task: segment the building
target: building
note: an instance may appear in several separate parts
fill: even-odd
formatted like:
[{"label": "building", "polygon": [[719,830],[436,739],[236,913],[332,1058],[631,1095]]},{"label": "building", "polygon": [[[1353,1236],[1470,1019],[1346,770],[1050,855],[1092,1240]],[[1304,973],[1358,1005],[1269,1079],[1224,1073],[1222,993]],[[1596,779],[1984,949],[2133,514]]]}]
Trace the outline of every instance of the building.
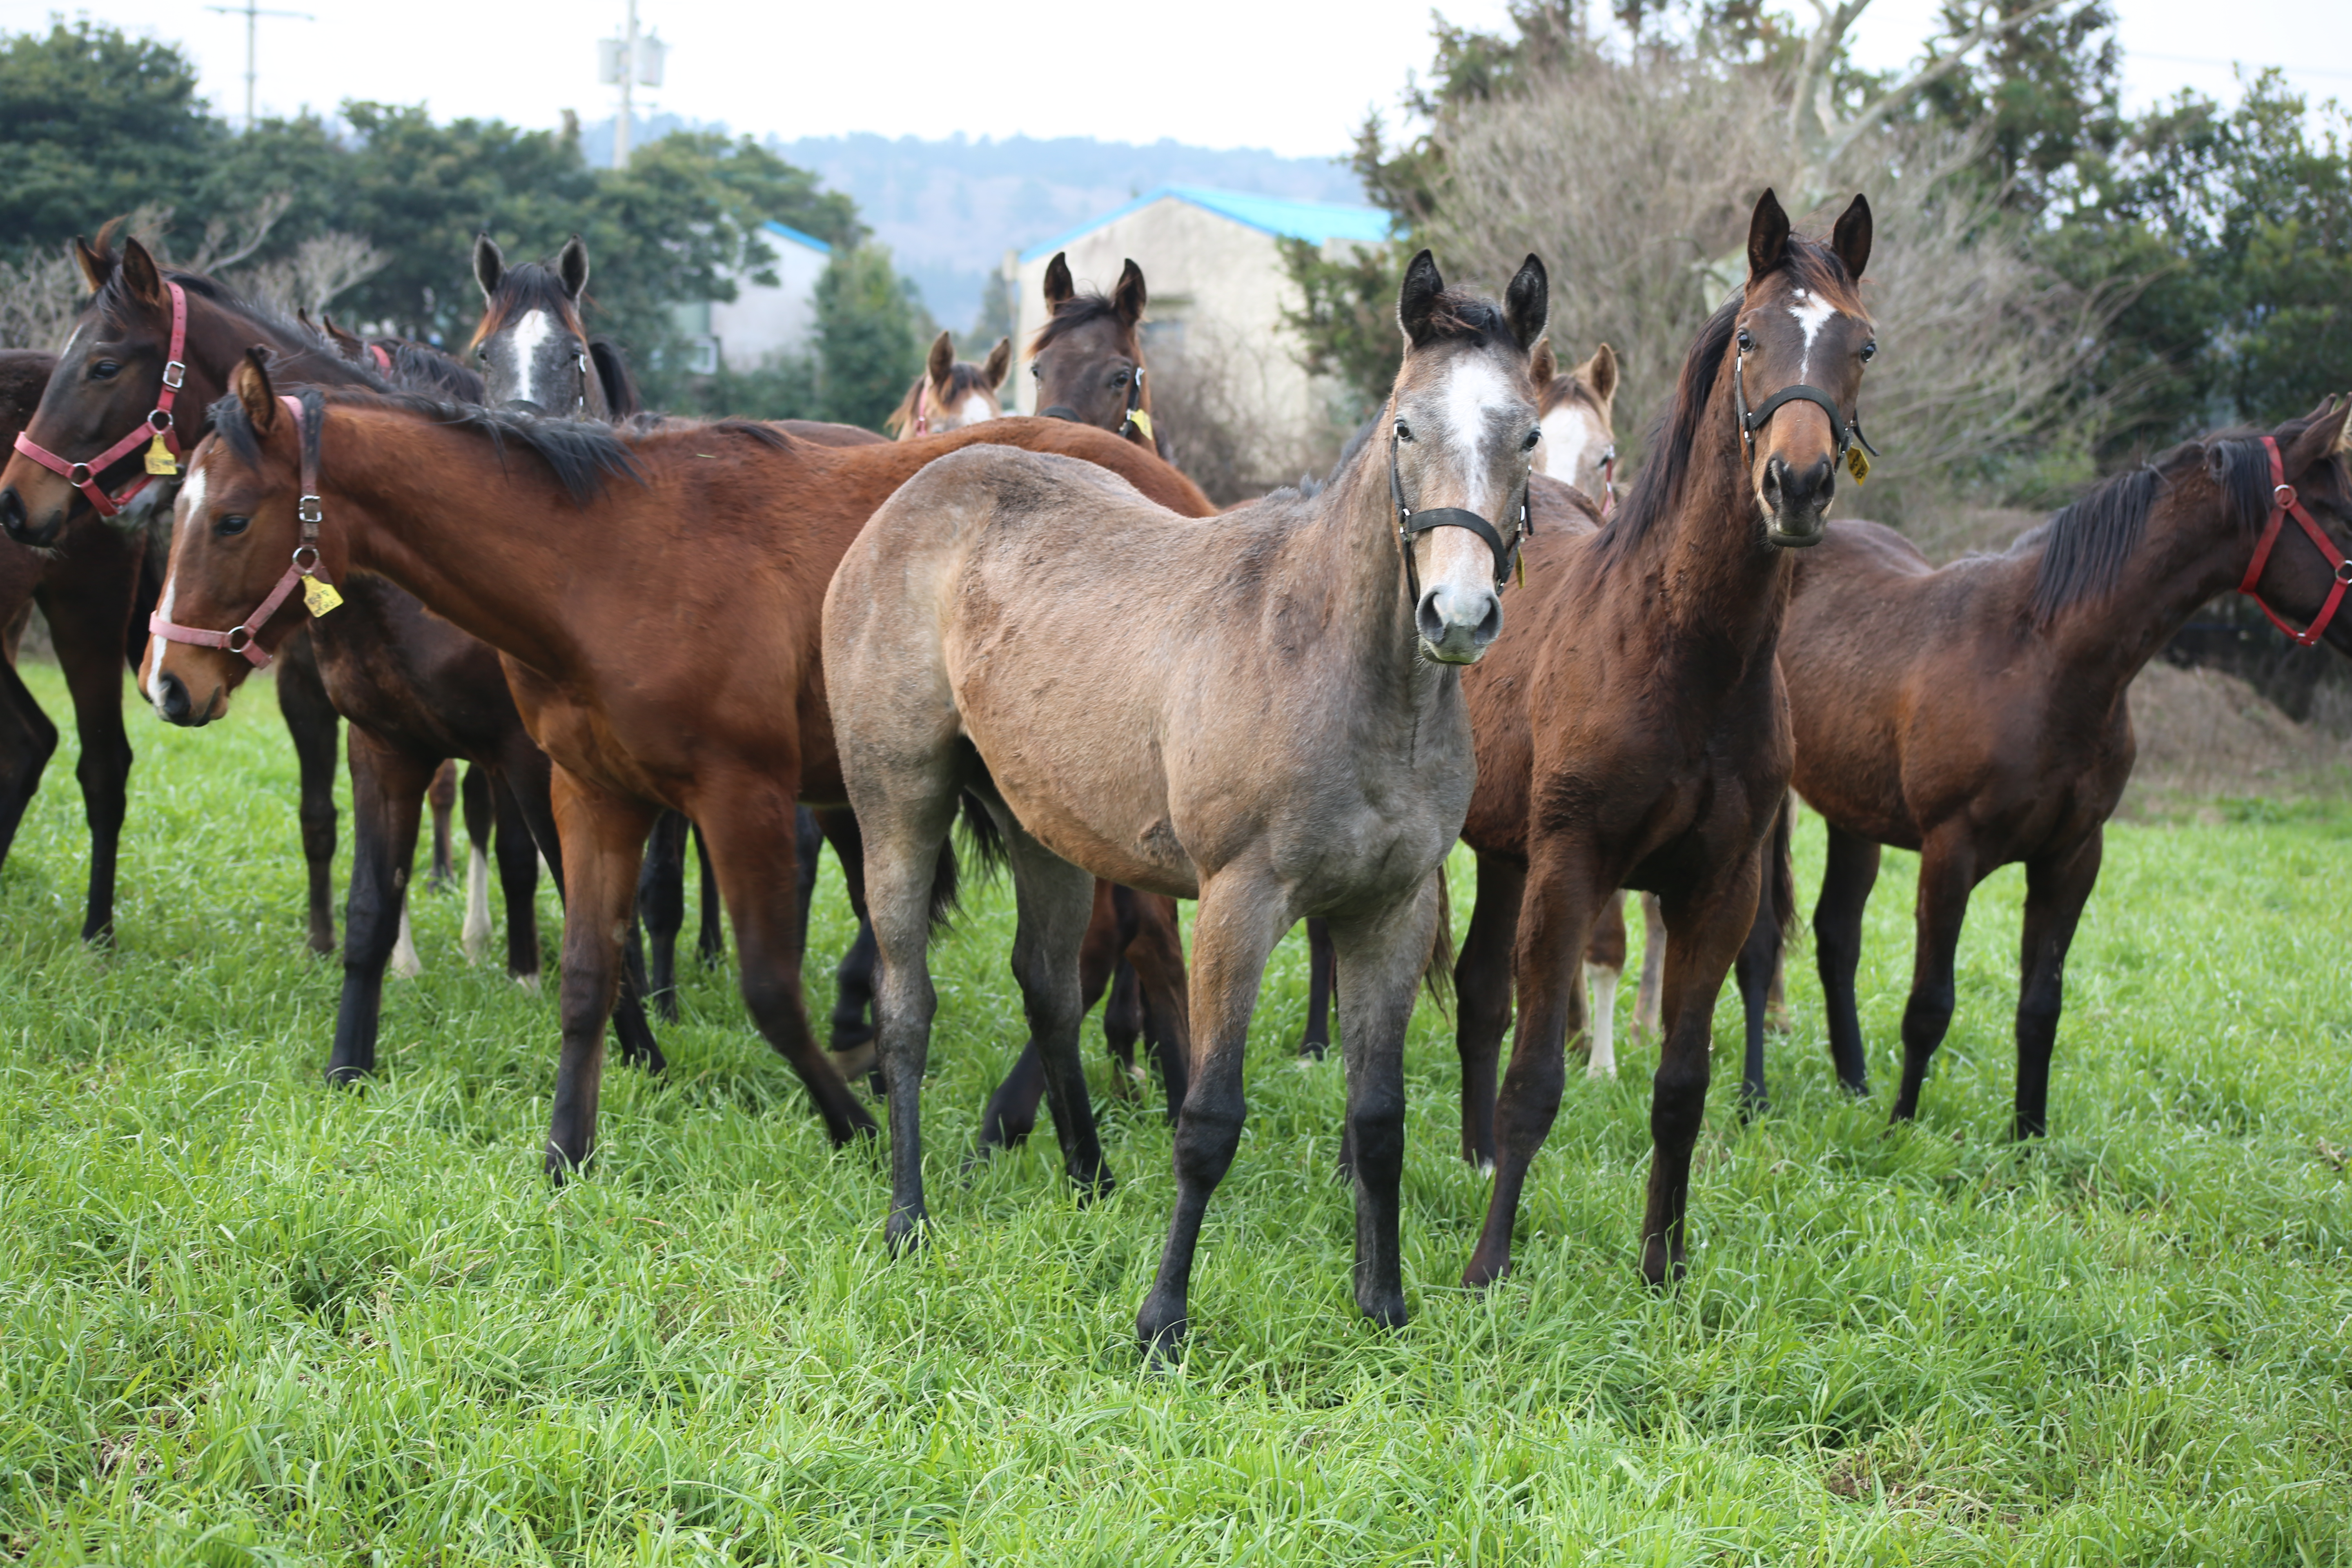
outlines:
[{"label": "building", "polygon": [[737,372],[751,370],[774,356],[806,353],[814,330],[814,289],[829,260],[831,248],[824,241],[772,220],[762,226],[763,237],[776,257],[771,268],[778,281],[772,286],[738,279],[737,298],[731,301],[703,301],[675,306],[678,326],[691,342],[694,357],[689,368],[698,374],[713,374],[721,363]]},{"label": "building", "polygon": [[[1079,289],[1111,289],[1128,258],[1142,268],[1149,292],[1143,350],[1155,376],[1155,405],[1164,412],[1171,379],[1187,377],[1195,408],[1203,394],[1226,413],[1231,429],[1249,433],[1250,465],[1273,479],[1296,477],[1281,466],[1314,446],[1328,427],[1329,388],[1317,385],[1297,360],[1297,337],[1283,324],[1283,308],[1298,304],[1276,244],[1280,237],[1306,240],[1331,254],[1390,238],[1390,216],[1376,208],[1266,196],[1191,185],[1166,185],[1021,254],[1018,263],[1019,344],[1024,348],[1046,319],[1042,280],[1053,255],[1064,251]],[[1016,376],[1018,409],[1034,413],[1034,380]]]}]

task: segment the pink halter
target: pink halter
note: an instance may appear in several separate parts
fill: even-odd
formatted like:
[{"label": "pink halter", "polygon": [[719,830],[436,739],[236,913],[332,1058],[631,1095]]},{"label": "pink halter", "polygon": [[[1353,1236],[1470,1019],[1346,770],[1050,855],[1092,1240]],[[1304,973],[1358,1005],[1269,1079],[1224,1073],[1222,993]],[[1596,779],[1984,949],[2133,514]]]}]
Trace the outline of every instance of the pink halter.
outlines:
[{"label": "pink halter", "polygon": [[305,437],[304,414],[300,403],[289,395],[279,398],[293,418],[300,458],[302,493],[297,502],[301,538],[288,569],[264,601],[239,625],[224,633],[188,627],[165,620],[160,609],[150,614],[150,634],[169,641],[223,649],[247,658],[257,669],[268,667],[274,657],[255,640],[257,633],[302,580],[316,574],[320,560],[317,540],[322,517],[313,450]]},{"label": "pink halter", "polygon": [[184,360],[187,314],[184,291],[179,283],[165,281],[173,306],[168,360],[163,369],[157,404],[142,424],[93,459],[83,463],[70,462],[34,442],[27,433],[20,432],[15,439],[15,449],[60,476],[83,493],[101,518],[113,517],[152,481],[153,476],[143,473],[118,495],[110,495],[98,481],[98,475],[145,442],[160,437],[176,463],[185,456],[176,433],[173,409],[176,394],[184,383],[186,368]]}]

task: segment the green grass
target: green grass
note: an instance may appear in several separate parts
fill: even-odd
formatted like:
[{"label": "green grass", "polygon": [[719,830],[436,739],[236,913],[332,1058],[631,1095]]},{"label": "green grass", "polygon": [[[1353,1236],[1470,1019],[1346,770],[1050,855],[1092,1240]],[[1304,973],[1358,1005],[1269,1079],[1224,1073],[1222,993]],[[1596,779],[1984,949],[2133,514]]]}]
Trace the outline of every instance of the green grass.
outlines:
[{"label": "green grass", "polygon": [[[2352,1011],[2345,938],[2352,813],[2238,805],[2214,824],[2118,828],[2074,953],[2045,1143],[2007,1142],[2020,876],[2007,870],[1982,889],[1961,955],[1958,1016],[1916,1127],[1883,1126],[1909,958],[1912,858],[1892,852],[1872,911],[1862,989],[1877,1102],[1847,1104],[1829,1074],[1808,955],[1791,976],[1797,1034],[1772,1047],[1776,1110],[1753,1128],[1736,1121],[1737,999],[1719,1012],[1717,1086],[1695,1182],[1693,1273],[1675,1294],[1651,1294],[1633,1268],[1646,1137],[1645,1051],[1615,1086],[1575,1079],[1525,1205],[1516,1276],[1484,1296],[1457,1289],[1486,1189],[1454,1156],[1456,1074],[1446,1020],[1426,1005],[1414,1023],[1404,1234],[1411,1328],[1376,1334],[1351,1310],[1348,1195],[1331,1175],[1342,1098],[1339,1066],[1298,1064],[1304,950],[1282,948],[1254,1030],[1248,1132],[1207,1227],[1188,1363],[1145,1372],[1130,1340],[1172,1195],[1168,1129],[1142,1109],[1105,1109],[1118,1194],[1081,1212],[1056,1173],[1050,1136],[964,1185],[956,1174],[988,1088],[1021,1041],[1003,889],[985,890],[936,957],[942,1001],[928,1111],[936,1245],[894,1263],[878,1242],[886,1184],[871,1153],[835,1153],[721,975],[695,973],[664,1082],[613,1068],[593,1173],[558,1193],[538,1175],[554,1039],[551,1001],[458,959],[459,899],[418,898],[425,976],[390,988],[381,1080],[357,1093],[320,1084],[340,970],[304,953],[291,753],[261,682],[223,726],[184,734],[132,713],[137,764],[115,952],[78,943],[85,845],[69,752],[58,755],[0,884],[0,1552],[37,1563],[660,1563],[888,1560],[923,1563],[2352,1563]],[[830,867],[808,977],[816,990],[850,930]],[[1807,824],[1800,885],[1818,878],[1819,825]],[[64,712],[55,671],[35,668],[35,689]]]}]

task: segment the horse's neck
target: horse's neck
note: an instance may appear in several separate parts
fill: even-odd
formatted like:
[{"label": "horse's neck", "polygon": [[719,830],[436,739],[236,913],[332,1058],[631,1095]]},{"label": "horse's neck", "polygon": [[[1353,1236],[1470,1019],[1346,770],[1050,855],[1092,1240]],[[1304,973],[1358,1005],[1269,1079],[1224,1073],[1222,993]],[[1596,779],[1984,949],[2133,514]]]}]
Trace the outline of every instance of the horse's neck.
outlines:
[{"label": "horse's neck", "polygon": [[1790,594],[1791,566],[1788,552],[1763,541],[1756,507],[1736,442],[1727,447],[1715,433],[1738,428],[1727,399],[1717,396],[1695,445],[1679,501],[1634,545],[1629,565],[1652,586],[1643,617],[1660,641],[1687,656],[1731,663],[1731,676],[1774,654]]},{"label": "horse's neck", "polygon": [[[2048,635],[2064,651],[2071,679],[2084,696],[2097,695],[2113,700],[2202,605],[2240,583],[2252,547],[2252,538],[2235,527],[2220,510],[2220,502],[2202,508],[2168,508],[2159,496],[2137,546],[2130,552],[2112,591],[2061,610]],[[2040,556],[2031,561],[2038,575]]]},{"label": "horse's neck", "polygon": [[1292,597],[1311,601],[1318,585],[1333,606],[1334,654],[1361,671],[1368,688],[1394,697],[1393,711],[1400,716],[1418,715],[1444,690],[1458,691],[1458,674],[1449,667],[1434,665],[1422,658],[1383,464],[1384,450],[1370,442],[1349,471],[1316,500],[1320,503],[1289,551]]}]

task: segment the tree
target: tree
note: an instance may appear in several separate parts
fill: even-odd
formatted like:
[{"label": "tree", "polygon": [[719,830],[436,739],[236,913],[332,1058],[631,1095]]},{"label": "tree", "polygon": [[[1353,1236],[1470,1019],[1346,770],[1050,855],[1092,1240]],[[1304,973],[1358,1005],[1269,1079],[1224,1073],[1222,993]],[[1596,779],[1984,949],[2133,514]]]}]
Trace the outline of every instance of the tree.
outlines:
[{"label": "tree", "polygon": [[1297,308],[1285,304],[1282,320],[1307,345],[1301,360],[1309,374],[1334,377],[1348,393],[1350,406],[1336,411],[1344,424],[1359,423],[1381,406],[1392,387],[1402,360],[1402,342],[1396,317],[1397,288],[1406,257],[1401,244],[1351,247],[1328,258],[1320,246],[1286,237],[1276,241],[1285,269],[1301,302]]},{"label": "tree", "polygon": [[815,290],[816,345],[820,393],[827,419],[878,429],[922,363],[934,327],[910,289],[895,273],[887,247],[867,243],[836,247]]}]

